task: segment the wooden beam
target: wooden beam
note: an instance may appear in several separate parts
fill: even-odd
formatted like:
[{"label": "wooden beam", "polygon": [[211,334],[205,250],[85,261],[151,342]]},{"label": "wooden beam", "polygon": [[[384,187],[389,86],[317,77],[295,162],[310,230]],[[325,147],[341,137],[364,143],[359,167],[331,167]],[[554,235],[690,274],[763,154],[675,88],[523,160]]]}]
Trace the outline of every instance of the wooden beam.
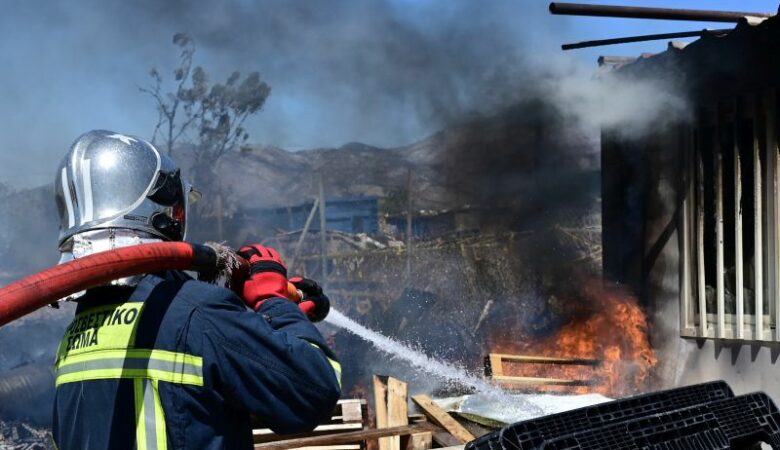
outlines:
[{"label": "wooden beam", "polygon": [[538,356],[516,355],[508,354],[490,353],[490,361],[492,365],[496,360],[500,366],[501,360],[507,361],[528,363],[549,364],[576,365],[591,365],[595,366],[600,364],[601,360],[592,359],[574,358],[554,357]]},{"label": "wooden beam", "polygon": [[[308,436],[317,433],[352,430],[358,430],[363,428],[362,423],[337,423],[335,424],[326,424],[317,426],[313,431],[304,434]],[[253,435],[258,439],[263,436],[269,436],[272,440],[281,436],[275,434],[272,430],[265,428],[263,429],[257,429],[253,430]],[[257,439],[256,442],[260,442]]]},{"label": "wooden beam", "polygon": [[593,384],[593,380],[584,379],[580,380],[560,379],[555,378],[535,377],[497,376],[493,376],[491,379],[502,384],[512,384],[535,385],[546,385],[569,386],[587,386]]},{"label": "wooden beam", "polygon": [[463,443],[471,441],[476,438],[444,410],[437,405],[427,395],[418,395],[412,397],[413,401],[419,406],[432,421],[438,424]]},{"label": "wooden beam", "polygon": [[411,434],[408,438],[406,445],[404,448],[406,450],[427,450],[432,448],[432,432],[425,432],[423,433],[419,433]]},{"label": "wooden beam", "polygon": [[334,417],[334,419],[338,418],[339,419],[346,423],[357,422],[362,423],[363,419],[363,411],[362,413],[363,405],[359,402],[352,402],[348,403],[341,404],[341,416]]},{"label": "wooden beam", "polygon": [[[389,377],[387,381],[387,425],[391,427],[408,425],[408,388],[407,384],[393,377]],[[400,450],[400,436],[394,436],[389,438],[389,446],[390,450]]]},{"label": "wooden beam", "polygon": [[365,440],[376,439],[391,436],[401,436],[437,430],[437,427],[430,423],[422,423],[418,424],[397,427],[377,429],[372,429],[318,436],[283,440],[254,445],[254,449],[271,450],[284,450],[302,447],[313,446],[324,446],[350,444]]},{"label": "wooden beam", "polygon": [[361,444],[347,444],[345,445],[319,446],[311,446],[303,447],[299,450],[361,450]]},{"label": "wooden beam", "polygon": [[489,371],[491,377],[504,376],[503,369],[503,363],[501,354],[494,354],[492,353],[488,355],[488,362],[490,366]]},{"label": "wooden beam", "polygon": [[[377,429],[387,428],[388,426],[387,384],[379,375],[373,375],[373,385],[375,404],[375,409],[376,425]],[[379,450],[389,450],[391,443],[389,439],[381,438],[383,439],[379,439]]]}]

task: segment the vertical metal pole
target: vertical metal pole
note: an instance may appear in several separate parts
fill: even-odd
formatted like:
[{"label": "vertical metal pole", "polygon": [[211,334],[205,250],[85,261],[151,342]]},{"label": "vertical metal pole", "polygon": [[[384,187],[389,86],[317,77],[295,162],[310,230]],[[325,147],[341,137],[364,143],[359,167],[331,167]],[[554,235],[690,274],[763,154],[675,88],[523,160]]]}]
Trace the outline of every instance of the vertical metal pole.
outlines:
[{"label": "vertical metal pole", "polygon": [[766,91],[765,100],[766,122],[766,137],[769,192],[770,198],[767,204],[769,209],[767,216],[767,230],[771,240],[768,272],[770,291],[770,303],[772,307],[770,323],[770,327],[774,327],[775,331],[771,338],[780,342],[780,265],[777,260],[780,255],[780,211],[778,185],[778,170],[777,123],[777,91],[773,88]]},{"label": "vertical metal pole", "polygon": [[774,336],[772,329],[774,325],[775,305],[775,236],[773,222],[775,215],[775,178],[774,174],[775,170],[773,154],[771,116],[771,104],[770,97],[762,93],[759,106],[761,110],[764,123],[762,139],[764,139],[765,146],[762,150],[765,162],[765,182],[763,187],[765,198],[765,212],[763,221],[765,245],[764,261],[766,272],[764,279],[765,293],[767,300],[768,309],[765,313],[768,319],[768,327],[767,332],[769,340],[773,340]]},{"label": "vertical metal pole", "polygon": [[725,280],[724,257],[724,222],[723,211],[724,207],[723,198],[723,155],[721,143],[721,118],[719,109],[716,113],[716,122],[714,130],[714,144],[713,148],[716,158],[715,178],[716,198],[716,278],[717,320],[717,337],[721,338],[725,338]]},{"label": "vertical metal pole", "polygon": [[744,279],[743,256],[743,222],[742,199],[742,181],[740,151],[740,127],[741,113],[738,96],[734,103],[733,141],[734,163],[734,176],[735,182],[734,186],[735,200],[735,285],[736,313],[736,330],[735,337],[738,339],[744,339]]},{"label": "vertical metal pole", "polygon": [[761,119],[760,102],[760,98],[756,97],[754,103],[753,137],[754,179],[754,270],[755,285],[754,286],[755,291],[754,295],[755,303],[755,339],[760,340],[764,339],[763,314],[763,244],[762,221],[763,214],[762,201],[762,170],[760,153],[761,149],[759,137],[761,129],[759,122]]},{"label": "vertical metal pole", "polygon": [[326,204],[324,191],[323,176],[320,174],[319,183],[319,206],[321,249],[321,284],[323,288],[327,287],[328,282],[327,251],[327,232],[326,209]]},{"label": "vertical metal pole", "polygon": [[693,233],[691,223],[691,212],[695,190],[693,182],[694,178],[694,149],[692,143],[693,129],[686,127],[681,127],[682,139],[682,153],[681,157],[683,169],[683,182],[681,187],[683,197],[681,238],[682,237],[681,303],[680,312],[680,329],[683,335],[690,335],[689,331],[693,324],[692,318],[693,307],[692,298],[691,237]]},{"label": "vertical metal pole", "polygon": [[703,149],[702,138],[703,127],[699,127],[697,147],[697,159],[696,163],[697,171],[697,243],[698,293],[699,315],[699,335],[704,338],[708,337],[708,325],[706,295],[705,264],[704,246],[705,212],[705,197],[704,192],[705,188],[704,177]]},{"label": "vertical metal pole", "polygon": [[223,220],[223,211],[222,194],[218,193],[216,198],[217,228],[217,233],[218,239],[221,243],[224,239]]},{"label": "vertical metal pole", "polygon": [[319,198],[316,198],[313,203],[312,207],[308,215],[303,229],[294,249],[293,255],[288,267],[294,270],[295,264],[300,253],[300,250],[309,230],[311,224],[313,220],[315,214],[318,210],[319,202]]}]

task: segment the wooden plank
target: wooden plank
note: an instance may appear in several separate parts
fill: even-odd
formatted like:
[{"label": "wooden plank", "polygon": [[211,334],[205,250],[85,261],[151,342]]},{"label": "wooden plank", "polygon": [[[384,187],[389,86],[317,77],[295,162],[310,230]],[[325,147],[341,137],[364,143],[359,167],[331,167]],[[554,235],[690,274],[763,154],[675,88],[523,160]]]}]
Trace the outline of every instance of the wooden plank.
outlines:
[{"label": "wooden plank", "polygon": [[[365,427],[365,419],[367,415],[365,411],[366,403],[365,399],[343,399],[338,401],[333,413],[334,415],[319,425],[311,432],[285,436],[285,438],[293,437],[302,437],[334,432],[354,430],[359,430]],[[255,438],[255,442],[265,442],[281,438],[276,434],[271,430],[265,427],[259,419],[253,416],[252,420],[253,434]]]},{"label": "wooden plank", "polygon": [[410,435],[405,446],[405,450],[427,450],[432,448],[432,432],[426,432],[424,433],[417,433]]},{"label": "wooden plank", "polygon": [[[379,375],[373,375],[373,385],[375,404],[375,409],[376,425],[377,429],[387,428],[388,426],[387,384]],[[379,439],[379,450],[389,450],[391,443],[389,439]]]},{"label": "wooden plank", "polygon": [[[355,430],[362,429],[363,427],[362,423],[336,423],[334,424],[326,424],[317,426],[313,431],[304,434],[308,435],[320,432],[329,432],[336,431]],[[252,431],[254,436],[260,436],[271,435],[278,436],[271,430],[267,428],[255,429]]]},{"label": "wooden plank", "polygon": [[[387,381],[387,423],[389,427],[408,425],[408,388],[407,384],[393,377],[389,377]],[[400,450],[400,436],[394,436],[389,438],[389,446],[390,450]]]},{"label": "wooden plank", "polygon": [[356,444],[348,444],[346,445],[342,445],[320,446],[316,446],[300,447],[294,450],[360,450],[362,445]]},{"label": "wooden plank", "polygon": [[539,377],[500,376],[498,377],[495,376],[490,379],[504,384],[540,385],[575,386],[586,386],[592,384],[592,380],[574,380]]},{"label": "wooden plank", "polygon": [[743,245],[743,222],[742,199],[742,178],[740,152],[741,148],[740,143],[740,126],[741,112],[739,102],[739,98],[735,102],[735,116],[733,128],[734,177],[735,207],[735,279],[736,321],[736,332],[735,337],[738,339],[744,339],[744,286]]},{"label": "wooden plank", "polygon": [[271,450],[285,450],[309,446],[325,446],[347,444],[352,444],[360,441],[381,438],[391,436],[401,436],[424,432],[437,430],[436,426],[430,423],[422,423],[418,424],[397,427],[377,429],[371,429],[317,436],[292,439],[288,439],[255,445],[254,449]]},{"label": "wooden plank", "polygon": [[282,439],[288,439],[327,435],[364,429],[363,424],[357,423],[352,423],[350,424],[337,424],[323,425],[319,426],[310,432],[285,435],[279,435],[274,433],[269,429],[262,429],[252,430],[254,443],[260,443],[276,441]]},{"label": "wooden plank", "polygon": [[489,359],[490,368],[492,376],[503,376],[503,369],[502,354],[489,354],[488,361]]},{"label": "wooden plank", "polygon": [[425,395],[412,396],[413,401],[417,404],[432,421],[438,424],[463,443],[465,443],[475,439],[475,437],[444,410],[434,403],[432,399]]},{"label": "wooden plank", "polygon": [[341,399],[337,401],[337,406],[340,405],[357,403],[356,404],[366,405],[367,403],[365,399],[361,398],[353,398],[349,399]]},{"label": "wooden plank", "polygon": [[346,403],[341,405],[342,412],[341,413],[340,419],[344,422],[348,423],[353,422],[358,422],[362,423],[363,419],[363,412],[362,414],[363,405],[357,401],[352,403]]},{"label": "wooden plank", "polygon": [[507,361],[528,363],[549,364],[576,365],[599,365],[602,361],[594,359],[572,358],[539,356],[518,355],[494,353],[490,353],[490,360],[492,365],[494,361],[499,361],[499,366],[502,361]]}]

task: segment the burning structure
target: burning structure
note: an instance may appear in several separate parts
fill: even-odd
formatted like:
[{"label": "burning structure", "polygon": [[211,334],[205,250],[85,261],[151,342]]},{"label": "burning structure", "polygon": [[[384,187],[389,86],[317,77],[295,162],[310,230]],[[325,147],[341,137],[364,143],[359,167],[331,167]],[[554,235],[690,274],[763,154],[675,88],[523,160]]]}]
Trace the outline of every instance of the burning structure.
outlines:
[{"label": "burning structure", "polygon": [[[690,116],[657,120],[643,134],[631,136],[612,130],[602,132],[602,216],[605,277],[635,292],[650,311],[650,338],[659,355],[656,371],[661,386],[678,386],[722,377],[740,391],[761,389],[776,397],[780,396],[777,361],[780,330],[780,214],[778,120],[780,18],[741,20],[733,30],[718,36],[707,34],[689,45],[671,44],[665,52],[624,63],[607,76],[628,80],[664,80],[683,92],[690,106]],[[637,99],[637,109],[641,109],[643,99]]]}]

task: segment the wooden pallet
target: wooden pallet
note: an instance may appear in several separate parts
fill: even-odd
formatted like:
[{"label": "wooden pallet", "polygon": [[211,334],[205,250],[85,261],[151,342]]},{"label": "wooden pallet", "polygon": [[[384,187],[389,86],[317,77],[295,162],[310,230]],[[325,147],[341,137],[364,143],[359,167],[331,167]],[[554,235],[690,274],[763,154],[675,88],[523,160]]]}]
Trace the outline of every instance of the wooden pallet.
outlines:
[{"label": "wooden pallet", "polygon": [[[338,402],[330,419],[317,427],[310,433],[291,435],[278,435],[258,422],[253,423],[253,434],[255,445],[269,442],[307,437],[312,437],[344,432],[365,430],[368,424],[367,406],[365,399],[343,399]],[[358,450],[365,447],[363,440],[352,443],[330,446],[326,447],[331,450]]]},{"label": "wooden pallet", "polygon": [[505,375],[504,368],[504,362],[529,364],[570,365],[590,366],[595,368],[601,364],[600,360],[591,359],[536,356],[503,354],[499,353],[490,353],[485,359],[485,373],[486,377],[499,384],[510,387],[515,386],[586,386],[594,384],[597,381],[591,378],[587,379],[566,379],[542,377],[512,376]]},{"label": "wooden pallet", "polygon": [[381,450],[430,450],[435,444],[453,450],[462,450],[464,444],[475,437],[445,411],[440,408],[429,398],[423,395],[411,397],[424,414],[408,414],[408,387],[406,383],[395,378],[374,376],[374,398],[376,405],[377,428],[372,429],[368,427],[366,401],[361,399],[340,400],[330,420],[320,425],[311,433],[279,436],[256,422],[253,431],[256,450],[365,450],[367,441],[377,441]]}]

